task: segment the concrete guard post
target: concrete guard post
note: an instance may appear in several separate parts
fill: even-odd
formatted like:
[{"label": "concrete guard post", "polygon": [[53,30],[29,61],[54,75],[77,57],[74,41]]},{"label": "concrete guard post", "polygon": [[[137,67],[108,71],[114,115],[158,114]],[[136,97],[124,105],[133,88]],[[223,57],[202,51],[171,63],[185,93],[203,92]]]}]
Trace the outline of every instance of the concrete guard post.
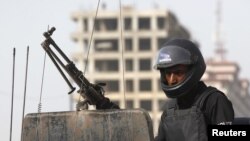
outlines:
[{"label": "concrete guard post", "polygon": [[153,141],[153,132],[152,123],[151,119],[149,115],[145,110],[141,109],[131,109],[117,110],[111,109],[109,110],[85,110],[76,112],[76,111],[57,112],[37,113],[30,113],[25,116],[23,123],[22,141]]}]

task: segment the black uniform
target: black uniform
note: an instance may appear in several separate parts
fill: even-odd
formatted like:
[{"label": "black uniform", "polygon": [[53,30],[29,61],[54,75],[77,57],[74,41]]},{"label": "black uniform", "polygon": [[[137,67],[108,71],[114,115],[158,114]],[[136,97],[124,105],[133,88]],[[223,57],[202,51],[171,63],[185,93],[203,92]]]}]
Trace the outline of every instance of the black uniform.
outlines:
[{"label": "black uniform", "polygon": [[[177,114],[172,114],[169,109],[171,102],[166,106],[161,118],[161,121],[159,126],[158,135],[154,140],[159,141],[183,140],[183,139],[192,141],[196,140],[207,140],[206,132],[206,128],[208,124],[219,124],[223,125],[227,124],[231,124],[234,118],[234,111],[231,103],[223,93],[217,90],[218,91],[213,92],[206,97],[201,105],[198,104],[204,93],[208,88],[203,82],[199,82],[186,96],[180,97],[176,99],[176,105],[175,109]],[[193,110],[192,105],[198,105],[198,110]],[[200,108],[200,112],[193,114],[192,115],[192,111],[199,111]],[[172,102],[173,104],[173,99]]]}]

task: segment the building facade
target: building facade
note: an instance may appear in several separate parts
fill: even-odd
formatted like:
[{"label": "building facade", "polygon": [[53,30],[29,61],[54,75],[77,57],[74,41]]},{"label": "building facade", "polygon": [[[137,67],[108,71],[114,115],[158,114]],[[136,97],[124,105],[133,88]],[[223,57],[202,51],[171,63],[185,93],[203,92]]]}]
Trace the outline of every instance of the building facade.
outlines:
[{"label": "building facade", "polygon": [[230,61],[226,60],[216,59],[212,58],[214,59],[209,59],[206,61],[207,67],[206,73],[204,75],[202,79],[204,80],[207,85],[211,85],[216,87],[220,90],[224,92],[232,102],[235,113],[235,117],[250,117],[250,104],[249,85],[249,81],[246,79],[240,79],[239,76],[240,69],[237,63]]},{"label": "building facade", "polygon": [[[177,37],[191,39],[189,32],[178,21],[174,14],[165,9],[156,9],[141,11],[143,10],[138,11],[132,7],[122,7],[122,14],[118,11],[111,11],[104,9],[100,9],[97,16],[95,14],[96,11],[77,11],[72,14],[72,19],[76,22],[77,26],[76,30],[71,36],[78,46],[77,52],[74,53],[73,58],[80,70],[81,67],[85,75],[92,83],[104,82],[108,85],[104,87],[106,91],[106,96],[116,103],[122,108],[142,108],[147,110],[151,117],[154,129],[154,133],[156,133],[162,111],[162,107],[167,99],[161,89],[159,77],[159,72],[153,69],[153,65],[155,60],[155,56],[163,43],[173,37]],[[221,86],[218,88],[225,88],[225,83],[215,77],[217,71],[216,70],[213,63],[208,62],[208,70],[204,78],[205,82]],[[243,85],[246,92],[242,92],[242,95],[248,95],[248,83],[242,81],[236,82],[237,78],[237,74],[233,74],[234,77],[233,82],[226,81],[227,87],[232,85],[241,90]],[[210,79],[212,75],[217,79]],[[243,112],[249,110],[243,108]],[[93,33],[93,27],[95,23],[95,28]],[[225,90],[226,93],[231,90]],[[221,73],[224,75],[225,71]],[[245,107],[243,105],[239,107]]]}]

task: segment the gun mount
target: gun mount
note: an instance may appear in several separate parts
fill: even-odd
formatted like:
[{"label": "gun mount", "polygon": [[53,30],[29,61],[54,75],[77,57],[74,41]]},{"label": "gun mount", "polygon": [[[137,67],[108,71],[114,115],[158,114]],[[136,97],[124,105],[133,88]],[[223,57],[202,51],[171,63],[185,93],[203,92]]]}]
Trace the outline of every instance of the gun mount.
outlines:
[{"label": "gun mount", "polygon": [[[69,59],[55,42],[51,37],[53,33],[56,29],[57,28],[53,27],[51,29],[46,32],[44,32],[43,37],[44,35],[45,39],[41,44],[41,45],[44,49],[58,70],[64,79],[71,89],[69,93],[70,95],[75,89],[75,87],[73,87],[69,80],[64,73],[65,70],[67,73],[78,86],[80,88],[78,92],[79,92],[81,96],[86,100],[82,103],[78,103],[78,105],[86,105],[84,104],[96,105],[97,110],[98,109],[119,109],[119,106],[110,101],[109,99],[104,96],[104,91],[101,84],[93,84],[88,81],[80,70],[78,70],[74,63]],[[50,45],[52,45],[58,53],[59,53],[66,63],[64,63],[50,47]],[[62,69],[63,67],[64,71]]]}]

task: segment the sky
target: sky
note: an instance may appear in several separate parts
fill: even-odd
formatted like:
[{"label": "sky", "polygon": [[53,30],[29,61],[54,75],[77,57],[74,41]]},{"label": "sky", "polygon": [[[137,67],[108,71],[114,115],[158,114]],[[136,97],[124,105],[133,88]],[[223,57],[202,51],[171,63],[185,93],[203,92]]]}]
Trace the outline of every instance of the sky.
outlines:
[{"label": "sky", "polygon": [[[55,111],[65,111],[69,110],[69,97],[68,93],[69,89],[67,85],[55,67],[47,56],[43,81],[43,88],[41,88],[42,82],[44,55],[44,51],[40,45],[44,38],[42,34],[46,31],[48,26],[55,26],[57,30],[53,33],[53,38],[59,46],[69,57],[76,50],[77,46],[71,39],[70,34],[76,30],[76,25],[71,18],[71,13],[78,10],[96,9],[98,0],[4,0],[0,0],[0,65],[2,66],[0,69],[0,110],[1,114],[0,127],[1,140],[9,140],[10,134],[11,110],[12,93],[14,94],[13,101],[12,140],[20,140],[21,126],[24,98],[24,94],[26,94],[24,113],[34,113],[38,111],[38,106],[40,94],[42,94],[41,103],[42,101],[42,111],[46,112]],[[214,56],[215,44],[214,45],[213,35],[215,31],[216,15],[215,17],[216,0],[121,0],[121,4],[132,4],[139,9],[151,9],[155,2],[159,8],[166,8],[173,12],[177,17],[180,23],[190,31],[193,39],[199,42],[203,54],[205,58],[210,58]],[[222,0],[222,38],[224,42],[224,46],[227,51],[226,58],[227,60],[238,63],[240,68],[239,78],[250,79],[250,69],[249,60],[250,44],[249,40],[250,32],[250,0]],[[114,9],[119,9],[119,0],[100,0],[107,3],[107,8]],[[27,83],[25,87],[25,77],[27,54],[27,48],[29,46]],[[15,72],[13,77],[13,64],[15,63]],[[16,51],[15,57],[13,54],[14,47]],[[26,93],[24,91],[26,86]]]}]

